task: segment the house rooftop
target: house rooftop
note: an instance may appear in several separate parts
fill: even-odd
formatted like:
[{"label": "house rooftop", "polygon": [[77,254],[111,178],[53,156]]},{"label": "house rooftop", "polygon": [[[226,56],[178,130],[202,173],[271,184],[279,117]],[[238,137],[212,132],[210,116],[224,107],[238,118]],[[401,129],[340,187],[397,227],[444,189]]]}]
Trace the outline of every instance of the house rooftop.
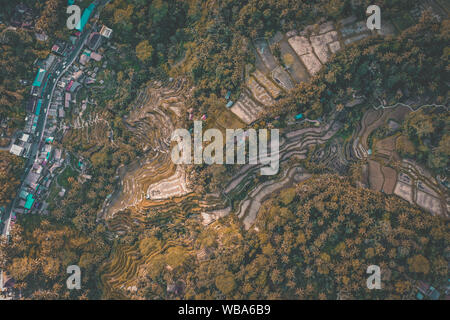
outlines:
[{"label": "house rooftop", "polygon": [[79,21],[76,27],[76,28],[78,31],[82,31],[89,20],[95,8],[95,3],[91,3],[88,8],[87,8],[84,10],[80,20]]},{"label": "house rooftop", "polygon": [[113,30],[109,28],[104,25],[103,25],[100,31],[100,33],[103,37],[108,38],[110,38],[111,35]]},{"label": "house rooftop", "polygon": [[20,140],[24,142],[28,142],[30,135],[25,133],[24,132]]},{"label": "house rooftop", "polygon": [[32,194],[29,194],[27,197],[26,202],[24,206],[24,208],[29,210],[30,209],[31,209],[35,201],[35,199],[34,199]]},{"label": "house rooftop", "polygon": [[24,148],[15,144],[13,144],[10,149],[10,153],[11,153],[17,156],[21,156],[23,154]]},{"label": "house rooftop", "polygon": [[35,79],[33,83],[33,86],[38,87],[40,87],[44,78],[46,72],[47,71],[41,68],[40,68],[37,73]]}]

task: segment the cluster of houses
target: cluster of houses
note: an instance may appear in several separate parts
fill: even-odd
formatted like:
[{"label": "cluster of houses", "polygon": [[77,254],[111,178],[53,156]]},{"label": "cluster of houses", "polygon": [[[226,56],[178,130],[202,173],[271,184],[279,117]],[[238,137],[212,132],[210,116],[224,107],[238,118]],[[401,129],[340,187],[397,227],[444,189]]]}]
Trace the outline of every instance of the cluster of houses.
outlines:
[{"label": "cluster of houses", "polygon": [[[106,68],[107,62],[90,66],[89,60],[100,62],[103,56],[98,52],[104,40],[111,38],[112,30],[105,26],[97,27],[89,36],[85,44],[85,49],[73,64],[66,68],[67,58],[80,43],[83,30],[94,10],[95,5],[91,4],[84,12],[81,20],[75,31],[70,37],[68,41],[58,40],[52,45],[51,52],[46,59],[36,59],[35,64],[37,72],[31,87],[30,96],[26,106],[25,124],[22,132],[16,135],[15,140],[10,146],[10,152],[15,155],[29,158],[27,169],[27,174],[19,191],[7,225],[5,226],[6,221],[1,221],[2,229],[7,235],[16,220],[17,215],[34,211],[45,214],[48,205],[44,200],[47,191],[60,168],[64,166],[63,151],[54,145],[55,137],[59,139],[60,131],[64,124],[63,120],[72,103],[76,103],[76,95],[78,90],[83,87],[95,83],[100,68]],[[24,23],[32,18],[32,10],[21,4],[16,7],[12,24],[18,27],[24,27]],[[61,189],[60,196],[64,196],[65,190]],[[54,87],[53,94],[48,89]],[[24,86],[29,81],[23,80]]]},{"label": "cluster of houses", "polygon": [[11,145],[10,149],[10,153],[11,153],[17,156],[23,156],[27,157],[31,149],[31,143],[30,134],[26,133],[22,133],[21,138],[17,139],[15,143]]},{"label": "cluster of houses", "polygon": [[[416,299],[421,300],[438,300],[442,298],[442,296],[440,292],[435,288],[428,283],[423,281],[418,281],[416,284]],[[446,300],[450,300],[450,278],[447,278],[447,283],[443,284],[442,288],[445,290],[443,299],[444,298]]]},{"label": "cluster of houses", "polygon": [[[106,68],[106,62],[101,66],[89,67],[89,60],[102,61],[102,55],[98,53],[104,39],[109,39],[113,31],[104,25],[96,32],[92,32],[87,40],[85,49],[79,57],[79,60],[72,64],[61,77],[59,76],[62,70],[58,68],[63,59],[73,51],[81,35],[81,31],[87,21],[70,37],[68,42],[59,40],[53,45],[49,56],[43,60],[38,60],[34,63],[38,68],[31,90],[29,100],[26,107],[27,114],[23,131],[9,149],[12,154],[28,158],[36,157],[19,191],[19,195],[11,214],[9,230],[16,219],[16,215],[34,211],[46,213],[47,204],[43,198],[58,170],[64,163],[63,153],[61,149],[54,146],[53,141],[71,103],[76,103],[76,94],[80,88],[96,82],[96,77],[100,67]],[[47,87],[53,86],[54,81],[58,81],[53,94],[45,96]],[[42,137],[37,137],[40,133],[38,127],[44,122]],[[65,190],[62,189],[60,196],[64,195]],[[48,99],[48,111],[45,107]]]},{"label": "cluster of houses", "polygon": [[[51,71],[59,61],[58,57],[52,54],[51,54],[44,60],[37,60],[35,64],[39,67],[35,78],[33,82],[30,94],[30,98],[27,102],[26,107],[27,114],[25,118],[25,125],[23,131],[22,137],[18,139],[11,145],[10,152],[18,156],[29,157],[32,149],[33,140],[38,128],[38,124],[45,111],[43,107],[43,96],[48,83]],[[52,128],[49,132],[54,132],[56,128]]]},{"label": "cluster of houses", "polygon": [[[88,39],[85,49],[79,57],[79,64],[75,63],[69,67],[66,73],[61,78],[60,77],[50,103],[48,111],[43,109],[44,92],[51,81],[51,77],[57,78],[61,71],[54,72],[58,63],[73,50],[76,43],[81,34],[78,30],[70,38],[70,42],[58,41],[52,46],[52,53],[44,60],[35,62],[38,67],[37,73],[32,85],[30,98],[26,106],[27,114],[25,120],[24,137],[27,137],[26,141],[19,140],[11,146],[11,153],[20,156],[28,157],[31,144],[28,139],[36,133],[40,118],[44,113],[48,114],[48,124],[44,129],[44,137],[53,137],[57,129],[59,120],[64,118],[71,102],[76,104],[76,92],[84,85],[89,85],[95,83],[98,71],[100,69],[98,65],[90,70],[88,64],[91,59],[98,62],[102,60],[102,55],[97,52],[101,45],[103,40],[111,36],[112,30],[103,25],[100,32],[93,32]],[[101,67],[105,68],[107,64],[105,61]]]},{"label": "cluster of houses", "polygon": [[[111,36],[111,29],[103,26],[99,32],[92,32],[86,44],[87,48],[81,54],[77,63],[72,64],[58,81],[47,110],[43,110],[44,93],[51,74],[55,69],[55,64],[61,61],[61,57],[67,55],[67,48],[73,48],[70,43],[59,42],[54,44],[52,48],[53,53],[45,60],[38,62],[39,68],[31,89],[31,97],[27,105],[26,123],[22,135],[11,145],[10,152],[18,156],[28,157],[33,156],[33,141],[36,134],[39,120],[47,114],[47,120],[40,140],[35,161],[30,170],[19,193],[19,197],[11,216],[11,224],[15,224],[16,214],[26,213],[34,210],[45,213],[48,204],[41,199],[41,195],[45,195],[56,173],[64,164],[64,160],[61,149],[53,146],[53,142],[61,123],[71,103],[76,103],[76,94],[80,88],[96,82],[96,77],[100,67],[106,67],[106,62],[101,66],[97,66],[90,68],[88,64],[90,60],[101,61],[102,55],[96,52],[101,46],[103,39]],[[79,32],[75,32],[75,37],[80,36]],[[56,71],[58,77],[60,71]]]},{"label": "cluster of houses", "polygon": [[[69,41],[58,40],[53,44],[50,55],[45,59],[34,61],[38,69],[30,91],[30,97],[26,105],[26,116],[23,131],[18,134],[10,147],[10,152],[15,155],[29,158],[27,173],[14,202],[8,221],[2,221],[3,212],[0,216],[0,227],[4,234],[8,235],[16,220],[18,215],[33,213],[47,214],[48,203],[45,201],[52,182],[65,167],[64,151],[53,143],[56,136],[57,140],[61,134],[59,130],[63,127],[63,120],[71,104],[76,102],[77,91],[84,86],[95,83],[100,68],[106,68],[107,63],[98,63],[94,66],[88,62],[92,60],[100,62],[103,56],[98,52],[104,39],[109,39],[113,30],[104,26],[91,33],[86,43],[86,48],[73,64],[66,68],[67,57],[72,54],[82,35],[82,31],[92,13],[95,6],[91,5],[85,10],[81,24],[74,34],[70,36]],[[0,294],[11,280],[4,281],[6,274],[0,270]],[[91,176],[84,174],[85,169],[83,163],[79,162],[78,166],[82,172],[81,179],[88,180]],[[20,10],[26,15],[29,10],[24,6],[20,6]],[[67,190],[61,188],[58,195],[62,198]],[[52,94],[48,89],[52,88],[57,82]],[[25,86],[29,81],[23,80]]]},{"label": "cluster of houses", "polygon": [[49,143],[46,143],[39,152],[38,156],[24,182],[19,192],[19,198],[15,208],[12,210],[11,223],[15,220],[15,214],[20,214],[27,213],[31,211],[39,211],[45,213],[48,205],[44,200],[43,196],[49,188],[52,181],[56,174],[56,170],[62,167],[64,162],[61,149],[53,146]]}]

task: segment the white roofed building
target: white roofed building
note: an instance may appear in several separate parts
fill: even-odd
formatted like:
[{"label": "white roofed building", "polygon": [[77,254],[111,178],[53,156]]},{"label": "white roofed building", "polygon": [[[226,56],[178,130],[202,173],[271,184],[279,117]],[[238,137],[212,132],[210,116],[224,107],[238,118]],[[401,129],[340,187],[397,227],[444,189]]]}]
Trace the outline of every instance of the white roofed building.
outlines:
[{"label": "white roofed building", "polygon": [[10,153],[11,153],[17,156],[22,156],[24,151],[24,148],[20,146],[13,144],[10,149]]},{"label": "white roofed building", "polygon": [[113,30],[109,28],[104,25],[103,25],[100,31],[100,33],[103,37],[108,38],[110,38],[111,35]]}]

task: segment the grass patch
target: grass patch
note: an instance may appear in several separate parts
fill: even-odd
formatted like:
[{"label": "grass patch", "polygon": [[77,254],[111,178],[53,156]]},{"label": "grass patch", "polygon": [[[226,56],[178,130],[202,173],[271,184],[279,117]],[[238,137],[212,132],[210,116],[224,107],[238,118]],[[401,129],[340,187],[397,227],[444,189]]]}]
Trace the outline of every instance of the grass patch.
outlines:
[{"label": "grass patch", "polygon": [[60,188],[54,180],[51,185],[49,190],[49,194],[46,201],[48,202],[49,206],[49,208],[54,208],[58,201],[55,201],[59,198],[58,194],[61,189]]},{"label": "grass patch", "polygon": [[67,166],[63,172],[58,176],[58,180],[57,180],[59,184],[60,185],[66,189],[70,189],[70,185],[68,181],[69,178],[71,177],[75,178],[77,176],[77,172],[70,166]]},{"label": "grass patch", "polygon": [[393,19],[391,20],[395,27],[400,31],[402,31],[410,27],[416,23],[416,21],[407,13],[402,14],[404,15],[400,15],[395,19]]},{"label": "grass patch", "polygon": [[219,113],[215,119],[214,119],[216,124],[220,127],[226,129],[233,129],[244,128],[246,125],[235,115],[229,110],[228,110],[224,108]]},{"label": "grass patch", "polygon": [[26,214],[24,215],[18,215],[18,221],[20,221],[20,224],[23,228],[25,233],[32,232],[37,228],[39,227],[41,222],[43,219],[43,217],[39,215],[35,214]]}]

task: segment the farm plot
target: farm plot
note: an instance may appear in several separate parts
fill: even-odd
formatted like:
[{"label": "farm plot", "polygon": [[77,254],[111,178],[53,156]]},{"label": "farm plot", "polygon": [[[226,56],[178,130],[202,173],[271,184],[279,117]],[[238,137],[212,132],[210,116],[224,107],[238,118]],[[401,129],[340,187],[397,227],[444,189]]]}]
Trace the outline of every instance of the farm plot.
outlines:
[{"label": "farm plot", "polygon": [[368,149],[367,141],[370,134],[389,119],[393,119],[399,122],[403,122],[404,118],[410,111],[407,107],[399,106],[393,109],[371,110],[367,112],[363,119],[362,124],[362,129],[359,135],[362,146],[366,149]]},{"label": "farm plot", "polygon": [[330,31],[328,33],[316,36],[312,36],[310,39],[313,49],[317,56],[324,65],[329,59],[331,55],[329,50],[328,48],[328,44],[333,42],[338,41],[338,35],[336,31]]},{"label": "farm plot", "polygon": [[259,84],[252,76],[251,76],[247,78],[246,85],[250,90],[255,98],[257,100],[262,104],[266,106],[271,105],[275,102],[274,101],[267,91],[266,91],[264,87]]},{"label": "farm plot", "polygon": [[387,157],[387,158],[391,158],[392,155],[395,149],[395,142],[397,137],[395,136],[391,136],[384,139],[377,141],[375,146],[375,150],[377,154],[380,154]]},{"label": "farm plot", "polygon": [[272,71],[272,78],[281,86],[286,90],[290,90],[294,88],[294,85],[288,73],[281,67],[278,67]]},{"label": "farm plot", "polygon": [[270,48],[266,40],[264,39],[258,39],[254,41],[254,44],[258,54],[259,54],[263,63],[264,63],[268,70],[272,70],[276,68],[278,65],[275,58],[271,52]]},{"label": "farm plot", "polygon": [[258,55],[256,50],[254,50],[255,62],[255,68],[260,71],[264,74],[269,74],[271,70],[268,69],[268,68],[263,61],[259,54]]},{"label": "farm plot", "polygon": [[218,128],[222,128],[224,133],[226,128],[227,129],[234,129],[243,128],[244,124],[235,114],[224,108],[219,113],[217,117],[215,117],[215,124],[216,124]]},{"label": "farm plot", "polygon": [[301,36],[295,36],[290,38],[289,37],[288,41],[291,46],[299,57],[313,52],[313,49],[307,37]]},{"label": "farm plot", "polygon": [[302,55],[300,58],[306,67],[308,71],[311,75],[315,75],[316,74],[321,70],[322,66],[322,65],[319,60],[314,53],[307,53],[309,54]]},{"label": "farm plot", "polygon": [[252,100],[249,94],[244,90],[241,94],[237,102],[232,106],[230,110],[237,116],[247,124],[249,124],[257,120],[262,112],[262,108],[256,102]]},{"label": "farm plot", "polygon": [[380,168],[384,176],[384,182],[383,186],[382,191],[387,194],[392,194],[397,180],[397,172],[393,169],[389,167],[385,167]]},{"label": "farm plot", "polygon": [[281,93],[281,90],[268,78],[259,70],[258,69],[251,75],[254,76],[257,81],[262,84],[273,98],[278,98]]},{"label": "farm plot", "polygon": [[413,203],[412,190],[412,189],[411,185],[406,184],[402,182],[398,181],[393,193],[411,203]]},{"label": "farm plot", "polygon": [[441,209],[441,205],[440,200],[434,197],[429,194],[419,190],[416,195],[416,204],[435,215],[440,215],[442,211]]},{"label": "farm plot", "polygon": [[309,75],[306,69],[302,64],[299,59],[299,58],[286,40],[281,40],[279,43],[282,59],[290,74],[295,82],[298,83],[308,81]]},{"label": "farm plot", "polygon": [[333,54],[339,51],[340,49],[341,51],[341,46],[339,41],[334,41],[336,42],[333,42],[329,44],[329,48],[332,54],[333,52]]},{"label": "farm plot", "polygon": [[174,197],[179,197],[191,192],[187,186],[186,181],[186,176],[184,171],[181,166],[178,166],[174,175],[166,179],[164,179],[154,184],[150,185],[145,196],[149,199],[154,200],[159,200],[166,199]]},{"label": "farm plot", "polygon": [[371,160],[368,161],[369,167],[369,182],[370,188],[377,191],[381,191],[384,182],[383,175],[381,171],[381,167],[379,163],[375,161]]},{"label": "farm plot", "polygon": [[319,26],[319,34],[322,34],[327,33],[334,30],[334,23],[331,21],[324,23]]}]

